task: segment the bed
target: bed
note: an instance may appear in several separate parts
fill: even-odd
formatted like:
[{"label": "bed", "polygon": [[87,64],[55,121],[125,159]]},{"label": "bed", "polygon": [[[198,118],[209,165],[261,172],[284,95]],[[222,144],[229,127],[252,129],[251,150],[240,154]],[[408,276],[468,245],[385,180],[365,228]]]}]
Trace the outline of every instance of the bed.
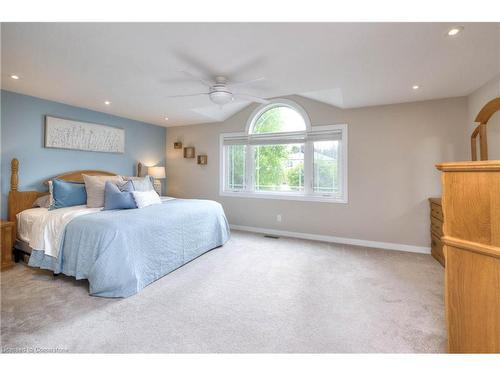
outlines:
[{"label": "bed", "polygon": [[[46,193],[18,191],[18,163],[14,159],[12,163],[11,188],[9,195],[9,220],[16,221],[18,246],[31,252],[28,265],[38,267],[89,281],[89,291],[91,295],[105,297],[128,297],[135,294],[148,285],[197,257],[224,244],[229,239],[230,231],[222,206],[218,202],[207,200],[163,198],[162,203],[138,209],[104,211],[83,206],[74,206],[50,211],[45,208],[30,208],[36,198]],[[56,177],[68,181],[81,182],[81,174],[114,175],[110,172],[94,171],[77,171]]]}]

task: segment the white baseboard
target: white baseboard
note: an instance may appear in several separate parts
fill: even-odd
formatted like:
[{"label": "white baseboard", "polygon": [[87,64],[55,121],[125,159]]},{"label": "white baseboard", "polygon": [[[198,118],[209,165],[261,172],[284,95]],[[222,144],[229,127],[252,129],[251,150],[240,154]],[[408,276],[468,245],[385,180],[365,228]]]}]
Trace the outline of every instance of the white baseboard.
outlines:
[{"label": "white baseboard", "polygon": [[262,228],[229,224],[230,228],[237,230],[251,232],[295,238],[312,240],[335,243],[354,245],[381,249],[403,251],[417,253],[430,254],[430,247],[425,247],[395,243],[381,242],[332,236],[288,231]]}]

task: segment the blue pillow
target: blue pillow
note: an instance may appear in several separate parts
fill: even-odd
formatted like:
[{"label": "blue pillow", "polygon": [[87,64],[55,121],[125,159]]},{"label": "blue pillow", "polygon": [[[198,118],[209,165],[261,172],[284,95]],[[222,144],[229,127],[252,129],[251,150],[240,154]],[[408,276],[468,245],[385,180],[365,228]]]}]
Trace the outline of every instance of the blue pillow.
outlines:
[{"label": "blue pillow", "polygon": [[137,208],[134,198],[131,192],[134,191],[131,181],[127,181],[125,184],[119,185],[110,181],[105,182],[104,202],[104,206],[103,210],[130,209]]},{"label": "blue pillow", "polygon": [[66,207],[81,205],[85,205],[87,201],[87,195],[86,193],[85,184],[65,181],[63,180],[56,179],[52,180],[52,184],[53,204],[48,208],[51,210]]}]

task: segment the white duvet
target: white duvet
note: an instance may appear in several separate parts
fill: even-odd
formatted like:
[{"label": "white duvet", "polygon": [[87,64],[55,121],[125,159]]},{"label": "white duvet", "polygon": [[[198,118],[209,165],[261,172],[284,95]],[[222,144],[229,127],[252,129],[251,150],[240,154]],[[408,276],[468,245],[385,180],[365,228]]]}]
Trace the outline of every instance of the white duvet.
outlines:
[{"label": "white duvet", "polygon": [[27,209],[16,215],[17,219],[17,235],[20,239],[29,244],[29,240],[31,235],[33,224],[39,217],[47,214],[48,208],[31,208]]},{"label": "white duvet", "polygon": [[58,256],[60,246],[66,225],[76,217],[92,213],[98,212],[103,208],[89,208],[83,205],[50,210],[41,208],[25,210],[17,215],[19,225],[20,237],[24,240],[28,240],[29,245],[32,249],[44,251],[46,255],[54,257]]},{"label": "white duvet", "polygon": [[[50,210],[43,208],[34,208],[25,210],[16,215],[18,224],[18,234],[21,239],[28,243],[32,249],[44,251],[47,256],[58,257],[61,242],[67,224],[76,217],[101,211],[103,207],[95,208],[89,208],[85,205],[81,205]],[[162,203],[176,198],[166,196],[161,198]]]}]

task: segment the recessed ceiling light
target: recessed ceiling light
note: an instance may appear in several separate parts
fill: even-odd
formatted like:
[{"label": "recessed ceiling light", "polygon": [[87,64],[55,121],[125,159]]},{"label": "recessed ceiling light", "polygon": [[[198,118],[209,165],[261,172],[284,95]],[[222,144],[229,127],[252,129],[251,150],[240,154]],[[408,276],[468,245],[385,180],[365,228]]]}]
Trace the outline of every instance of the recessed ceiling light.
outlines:
[{"label": "recessed ceiling light", "polygon": [[18,75],[16,75],[14,74],[10,76],[12,79],[17,80],[20,78]]},{"label": "recessed ceiling light", "polygon": [[167,121],[170,119],[167,117],[163,118]]},{"label": "recessed ceiling light", "polygon": [[447,33],[448,36],[455,36],[461,32],[465,28],[462,26],[458,26],[451,28]]},{"label": "recessed ceiling light", "polygon": [[105,101],[104,103],[105,105],[109,105],[112,103],[109,101]]},{"label": "recessed ceiling light", "polygon": [[413,90],[417,90],[421,87],[418,85],[413,85],[412,88]]}]

